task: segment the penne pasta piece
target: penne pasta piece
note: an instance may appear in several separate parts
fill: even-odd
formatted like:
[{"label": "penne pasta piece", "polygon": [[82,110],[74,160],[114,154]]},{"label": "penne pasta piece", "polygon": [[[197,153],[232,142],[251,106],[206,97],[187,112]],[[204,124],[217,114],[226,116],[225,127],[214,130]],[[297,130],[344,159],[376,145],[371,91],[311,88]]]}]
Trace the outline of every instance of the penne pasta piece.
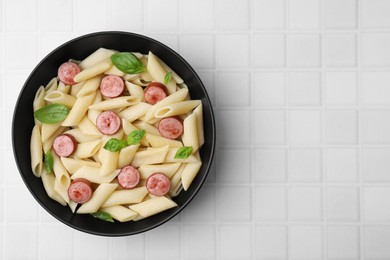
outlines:
[{"label": "penne pasta piece", "polygon": [[112,193],[117,187],[118,186],[117,184],[109,183],[101,183],[96,189],[93,193],[91,199],[87,202],[82,205],[77,211],[78,214],[85,214],[97,212],[98,210],[105,201]]},{"label": "penne pasta piece", "polygon": [[102,206],[102,207],[106,207],[118,205],[123,204],[129,204],[140,203],[144,198],[148,192],[145,186],[140,187],[131,189],[117,190],[112,193],[107,199]]},{"label": "penne pasta piece", "polygon": [[186,118],[185,118],[183,123],[184,131],[183,129],[182,139],[184,146],[190,146],[193,148],[192,153],[194,153],[198,150],[199,146],[198,135],[197,130],[198,128],[196,119],[196,115],[193,113]]},{"label": "penne pasta piece", "polygon": [[93,141],[100,139],[98,140],[102,139],[98,136],[85,135],[79,128],[74,128],[69,130],[68,130],[63,133],[65,134],[69,134],[73,136],[76,140],[79,143],[81,143]]},{"label": "penne pasta piece", "polygon": [[61,160],[64,166],[69,173],[70,174],[72,175],[84,166],[87,166],[99,168],[101,167],[101,164],[97,162],[84,160],[78,159],[69,158],[65,157],[61,157]]},{"label": "penne pasta piece", "polygon": [[126,222],[131,220],[137,216],[137,213],[124,206],[116,205],[117,206],[113,206],[102,208],[100,211],[108,213],[112,216],[112,218],[121,222]]},{"label": "penne pasta piece", "polygon": [[54,79],[53,77],[45,87],[45,92],[46,94],[52,91],[53,91],[57,90],[58,82],[57,83],[57,79],[55,76]]},{"label": "penne pasta piece", "polygon": [[41,138],[43,144],[46,140],[47,140],[61,127],[61,123],[51,124],[42,123],[41,130]]},{"label": "penne pasta piece", "polygon": [[87,67],[76,75],[74,78],[75,83],[76,82],[79,82],[90,79],[100,74],[101,74],[111,68],[112,64],[110,59],[106,59],[89,67]]},{"label": "penne pasta piece", "polygon": [[83,69],[90,67],[100,62],[109,58],[114,54],[116,53],[116,51],[103,48],[100,48],[97,50],[82,61],[79,63],[79,67]]},{"label": "penne pasta piece", "polygon": [[109,75],[115,75],[121,77],[122,77],[126,74],[125,73],[119,70],[116,66],[112,66],[109,70],[105,71],[104,74]]},{"label": "penne pasta piece", "polygon": [[172,104],[160,108],[155,111],[154,116],[156,118],[163,118],[172,116],[183,115],[193,110],[193,109],[201,104],[201,100],[190,100],[188,101],[184,101],[177,103]]},{"label": "penne pasta piece", "polygon": [[150,145],[151,147],[155,147],[156,148],[168,145],[171,148],[176,148],[181,147],[183,146],[182,142],[175,140],[168,139],[161,136],[154,135],[147,133],[146,132],[145,137],[147,141]]},{"label": "penne pasta piece", "polygon": [[141,117],[145,115],[149,108],[150,109],[152,107],[151,105],[143,102],[139,102],[139,103],[124,110],[119,113],[119,116],[129,121],[130,122],[132,122]]},{"label": "penne pasta piece", "polygon": [[131,96],[134,96],[140,98],[141,101],[144,101],[144,92],[142,88],[138,85],[132,83],[128,81],[125,81],[125,84]]},{"label": "penne pasta piece", "polygon": [[96,93],[96,90],[99,88],[100,84],[101,81],[103,77],[100,75],[96,75],[98,76],[95,76],[86,80],[82,88],[78,92],[76,96],[79,97],[88,95],[92,93]]},{"label": "penne pasta piece", "polygon": [[117,167],[118,162],[119,152],[111,152],[107,150],[103,149],[102,150],[103,156],[102,165],[100,169],[100,174],[101,176],[105,176],[113,172]]},{"label": "penne pasta piece", "polygon": [[51,149],[54,141],[56,137],[60,135],[64,132],[65,129],[66,128],[61,126],[61,127],[56,130],[43,144],[43,149],[44,153],[45,153]]},{"label": "penne pasta piece", "polygon": [[182,78],[174,71],[163,61],[159,58],[157,57],[158,60],[161,65],[164,69],[164,70],[168,72],[172,72],[172,77],[178,85],[179,84],[183,84],[184,82]]},{"label": "penne pasta piece", "polygon": [[[151,52],[149,51],[148,57],[147,70],[152,77],[157,81],[163,83],[164,81],[165,76],[167,72],[161,65],[158,59],[158,57]],[[176,92],[176,85],[175,81],[171,78],[167,84],[164,85],[167,87],[168,93],[169,95],[175,92]]]},{"label": "penne pasta piece", "polygon": [[56,179],[54,175],[52,174],[47,174],[46,170],[44,168],[42,174],[41,178],[44,188],[48,196],[52,199],[58,202],[63,206],[66,206],[67,204],[60,194],[54,189]]},{"label": "penne pasta piece", "polygon": [[120,170],[115,170],[111,173],[105,176],[100,176],[99,172],[100,168],[89,166],[83,166],[75,172],[71,177],[72,180],[80,178],[84,178],[93,183],[101,184],[104,183],[110,183],[118,174]]},{"label": "penne pasta piece", "polygon": [[175,197],[179,195],[183,188],[183,187],[180,181],[179,185],[175,186],[173,190],[168,193],[171,198]]},{"label": "penne pasta piece", "polygon": [[140,74],[125,74],[123,77],[124,80],[127,81],[132,81],[140,78]]},{"label": "penne pasta piece", "polygon": [[46,94],[46,95],[44,98],[47,102],[52,103],[57,103],[62,104],[69,108],[71,108],[74,104],[76,100],[76,99],[74,96],[66,94],[60,91],[56,90],[57,91],[52,91]]},{"label": "penne pasta piece", "polygon": [[55,181],[54,188],[64,200],[67,203],[69,203],[68,188],[70,184],[70,178],[69,174],[66,170],[58,156],[57,156],[55,152],[51,152],[53,159],[53,170],[55,177]]},{"label": "penne pasta piece", "polygon": [[135,145],[131,145],[124,148],[120,150],[118,161],[118,168],[122,168],[125,166],[130,165],[131,162],[140,145],[141,144],[137,144]]},{"label": "penne pasta piece", "polygon": [[193,180],[195,178],[199,171],[203,162],[199,161],[198,162],[192,163],[187,163],[182,173],[181,178],[181,182],[184,190],[187,191]]},{"label": "penne pasta piece", "polygon": [[178,206],[175,202],[168,198],[163,196],[159,197],[155,197],[143,202],[129,206],[130,209],[138,213],[141,217],[145,218],[156,214],[169,209]]},{"label": "penne pasta piece", "polygon": [[74,85],[72,85],[70,92],[71,90],[71,95],[76,97],[78,93],[84,85],[85,83],[85,81],[83,81],[78,83]]},{"label": "penne pasta piece", "polygon": [[40,127],[39,125],[35,125],[32,131],[30,144],[31,164],[31,168],[33,173],[36,177],[40,177],[42,174],[43,167],[43,163],[42,158],[43,158],[42,149],[42,144],[41,140]]},{"label": "penne pasta piece", "polygon": [[170,95],[158,102],[150,108],[147,112],[145,116],[145,120],[146,122],[150,122],[154,117],[154,114],[156,110],[162,107],[185,100],[188,94],[188,89],[183,88],[174,93]]},{"label": "penne pasta piece", "polygon": [[135,154],[133,159],[131,163],[132,166],[136,168],[140,167],[141,165],[150,164],[156,164],[163,163],[169,149],[169,146],[163,146],[165,147],[155,148],[151,148],[147,150],[138,152]]},{"label": "penne pasta piece", "polygon": [[98,129],[95,124],[90,121],[87,115],[79,122],[78,126],[82,133],[86,135],[97,136],[97,137],[102,136],[102,134]]},{"label": "penne pasta piece", "polygon": [[[44,98],[45,94],[45,90],[43,86],[41,86],[37,91],[34,98],[33,105],[33,110],[34,112],[39,109],[45,106],[45,102]],[[35,125],[41,125],[42,123],[34,117]]]},{"label": "penne pasta piece", "polygon": [[96,140],[87,142],[79,143],[76,150],[74,154],[77,158],[83,159],[86,158],[91,157],[96,153],[99,151],[102,142],[101,139]]},{"label": "penne pasta piece", "polygon": [[188,158],[184,159],[176,159],[174,158],[178,149],[179,148],[170,148],[166,156],[165,161],[166,163],[171,162],[191,163],[198,162],[198,160],[194,155],[190,155]]},{"label": "penne pasta piece", "polygon": [[160,136],[160,134],[157,127],[154,126],[150,124],[145,122],[146,121],[137,121],[132,124],[139,129],[144,130],[148,133],[154,135]]},{"label": "penne pasta piece", "polygon": [[[89,109],[88,110],[87,114],[90,121],[96,125],[96,120],[99,115],[103,112],[99,110],[95,110]],[[100,103],[102,100],[102,96],[100,91],[97,91],[94,101],[93,100],[92,104]]]},{"label": "penne pasta piece", "polygon": [[69,208],[71,209],[72,213],[75,213],[76,209],[78,205],[77,203],[71,200],[70,200],[68,204]]},{"label": "penne pasta piece", "polygon": [[151,175],[154,173],[159,172],[161,172],[165,174],[168,178],[172,178],[172,177],[179,168],[181,164],[182,163],[165,163],[167,164],[149,165],[141,165],[138,169],[141,179],[146,179]]},{"label": "penne pasta piece", "polygon": [[122,97],[114,98],[103,101],[99,103],[93,104],[89,106],[89,109],[100,110],[112,110],[121,108],[125,108],[136,104],[140,102],[140,98],[133,96],[124,96]]},{"label": "penne pasta piece", "polygon": [[71,88],[71,86],[70,85],[66,85],[62,82],[60,81],[57,88],[57,91],[59,91],[65,94],[68,94]]},{"label": "penne pasta piece", "polygon": [[62,122],[62,126],[76,126],[82,119],[86,113],[88,109],[88,106],[93,102],[95,95],[95,93],[91,93],[91,94],[77,98],[77,99],[65,120]]},{"label": "penne pasta piece", "polygon": [[199,147],[201,147],[204,143],[204,132],[203,115],[203,107],[201,103],[193,112],[195,115],[197,124],[198,142]]},{"label": "penne pasta piece", "polygon": [[187,164],[188,163],[182,163],[179,168],[175,173],[171,179],[171,186],[170,188],[169,195],[172,196],[171,194],[177,194],[177,190],[181,187],[182,187],[181,183],[181,179],[182,173],[185,168]]}]

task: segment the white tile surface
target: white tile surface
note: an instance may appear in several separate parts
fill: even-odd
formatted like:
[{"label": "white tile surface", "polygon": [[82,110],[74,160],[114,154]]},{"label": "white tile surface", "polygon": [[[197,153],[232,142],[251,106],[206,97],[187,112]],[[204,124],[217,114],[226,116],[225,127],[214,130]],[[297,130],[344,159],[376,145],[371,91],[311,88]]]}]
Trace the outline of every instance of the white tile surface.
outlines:
[{"label": "white tile surface", "polygon": [[[390,174],[390,109],[390,0],[380,0],[132,0],[78,0],[0,0],[0,119],[3,123],[0,128],[0,259],[105,259],[109,260],[140,259],[238,259],[280,260],[390,260]],[[60,223],[37,204],[24,185],[18,173],[12,153],[11,126],[13,108],[20,89],[34,66],[48,53],[61,44],[79,35],[102,30],[122,30],[140,33],[157,39],[181,54],[197,71],[208,91],[214,107],[218,131],[216,155],[208,180],[194,200],[172,221],[147,233],[125,238],[103,238],[82,233]]]}]

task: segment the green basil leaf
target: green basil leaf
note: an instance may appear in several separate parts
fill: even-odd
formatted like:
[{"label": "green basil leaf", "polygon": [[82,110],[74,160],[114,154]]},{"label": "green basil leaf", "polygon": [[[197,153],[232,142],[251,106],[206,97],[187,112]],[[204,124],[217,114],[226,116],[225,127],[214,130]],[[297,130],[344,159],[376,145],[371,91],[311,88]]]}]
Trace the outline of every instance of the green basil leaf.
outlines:
[{"label": "green basil leaf", "polygon": [[59,104],[53,103],[41,108],[34,112],[34,117],[40,121],[44,123],[50,124],[54,124],[62,121],[66,118],[70,111],[67,107],[61,104]]},{"label": "green basil leaf", "polygon": [[108,222],[114,222],[113,218],[112,217],[109,213],[103,212],[98,212],[100,211],[93,213],[90,214],[94,217]]},{"label": "green basil leaf", "polygon": [[130,145],[138,144],[141,140],[145,134],[145,130],[133,130],[127,137],[127,144]]},{"label": "green basil leaf", "polygon": [[53,158],[51,154],[50,149],[44,156],[44,161],[45,165],[46,173],[49,174],[52,172],[53,168]]},{"label": "green basil leaf", "polygon": [[172,75],[172,72],[171,71],[167,73],[164,78],[164,83],[165,85],[168,84],[171,79]]},{"label": "green basil leaf", "polygon": [[192,153],[193,148],[190,146],[186,146],[179,148],[176,153],[174,158],[177,159],[185,159],[189,157]]},{"label": "green basil leaf", "polygon": [[113,138],[109,139],[103,148],[111,152],[115,152],[119,151],[123,148],[127,146],[126,141],[124,140],[120,140],[116,138]]},{"label": "green basil leaf", "polygon": [[128,74],[138,74],[143,72],[146,70],[144,65],[142,63],[136,56],[129,52],[122,52],[120,53],[116,53],[111,56],[111,60],[115,67],[116,67],[121,71]]}]

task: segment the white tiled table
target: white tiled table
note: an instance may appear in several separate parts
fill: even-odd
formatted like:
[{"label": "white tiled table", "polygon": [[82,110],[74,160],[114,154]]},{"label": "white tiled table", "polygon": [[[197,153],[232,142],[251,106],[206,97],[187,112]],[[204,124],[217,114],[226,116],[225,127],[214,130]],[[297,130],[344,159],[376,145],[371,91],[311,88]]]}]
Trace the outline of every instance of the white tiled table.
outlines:
[{"label": "white tiled table", "polygon": [[[0,259],[7,259],[185,259],[251,259],[274,260],[361,259],[390,260],[390,0],[107,0],[0,0],[0,117],[1,121],[0,166]],[[30,71],[46,54],[60,44],[79,35],[99,30],[123,30],[141,33],[156,38],[176,50],[192,64],[203,80],[213,101],[218,124],[218,145],[214,167],[200,194],[180,215],[165,225],[144,234],[122,238],[98,237],[75,231],[52,218],[34,201],[19,177],[11,152],[10,122],[17,95]]]}]

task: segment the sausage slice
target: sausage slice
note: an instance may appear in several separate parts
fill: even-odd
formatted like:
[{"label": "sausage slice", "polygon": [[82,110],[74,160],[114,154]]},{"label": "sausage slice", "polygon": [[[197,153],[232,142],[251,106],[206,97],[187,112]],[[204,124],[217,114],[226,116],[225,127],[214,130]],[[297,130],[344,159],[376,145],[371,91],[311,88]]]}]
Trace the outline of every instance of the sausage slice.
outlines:
[{"label": "sausage slice", "polygon": [[67,85],[73,85],[77,83],[74,80],[74,78],[81,70],[77,64],[73,62],[65,62],[59,67],[58,72],[58,76],[61,82],[62,82]]},{"label": "sausage slice", "polygon": [[131,166],[126,166],[124,167],[123,167],[118,175],[118,182],[122,187],[126,189],[130,189],[136,187],[138,184],[140,180],[140,175],[137,169]]},{"label": "sausage slice", "polygon": [[75,179],[70,185],[68,189],[68,193],[70,200],[80,204],[87,203],[85,202],[89,201],[92,196],[93,191],[92,190],[91,184],[88,180],[80,178],[81,179]]},{"label": "sausage slice", "polygon": [[124,86],[124,82],[121,77],[114,75],[109,75],[104,77],[101,81],[100,86],[100,90],[103,96],[110,98],[114,98],[120,96],[124,93],[125,88]]},{"label": "sausage slice", "polygon": [[171,183],[169,179],[165,174],[158,172],[149,176],[146,182],[146,187],[149,193],[156,196],[163,196],[169,192]]},{"label": "sausage slice", "polygon": [[166,97],[168,94],[167,88],[162,84],[158,82],[151,82],[146,88],[144,91],[144,97],[147,103],[154,105],[155,104]]},{"label": "sausage slice", "polygon": [[55,152],[58,156],[65,157],[66,157],[72,154],[77,148],[78,143],[77,142],[73,136],[69,134],[62,134],[55,138],[54,142],[53,143],[53,148]]},{"label": "sausage slice", "polygon": [[100,132],[106,135],[110,135],[114,134],[119,130],[121,125],[121,121],[119,117],[115,112],[110,111],[107,111],[100,113],[96,120],[96,125]]},{"label": "sausage slice", "polygon": [[162,136],[169,139],[176,139],[182,134],[184,129],[182,121],[179,118],[175,117],[166,117],[168,118],[164,118],[159,122],[158,126],[158,130],[161,135]]}]

